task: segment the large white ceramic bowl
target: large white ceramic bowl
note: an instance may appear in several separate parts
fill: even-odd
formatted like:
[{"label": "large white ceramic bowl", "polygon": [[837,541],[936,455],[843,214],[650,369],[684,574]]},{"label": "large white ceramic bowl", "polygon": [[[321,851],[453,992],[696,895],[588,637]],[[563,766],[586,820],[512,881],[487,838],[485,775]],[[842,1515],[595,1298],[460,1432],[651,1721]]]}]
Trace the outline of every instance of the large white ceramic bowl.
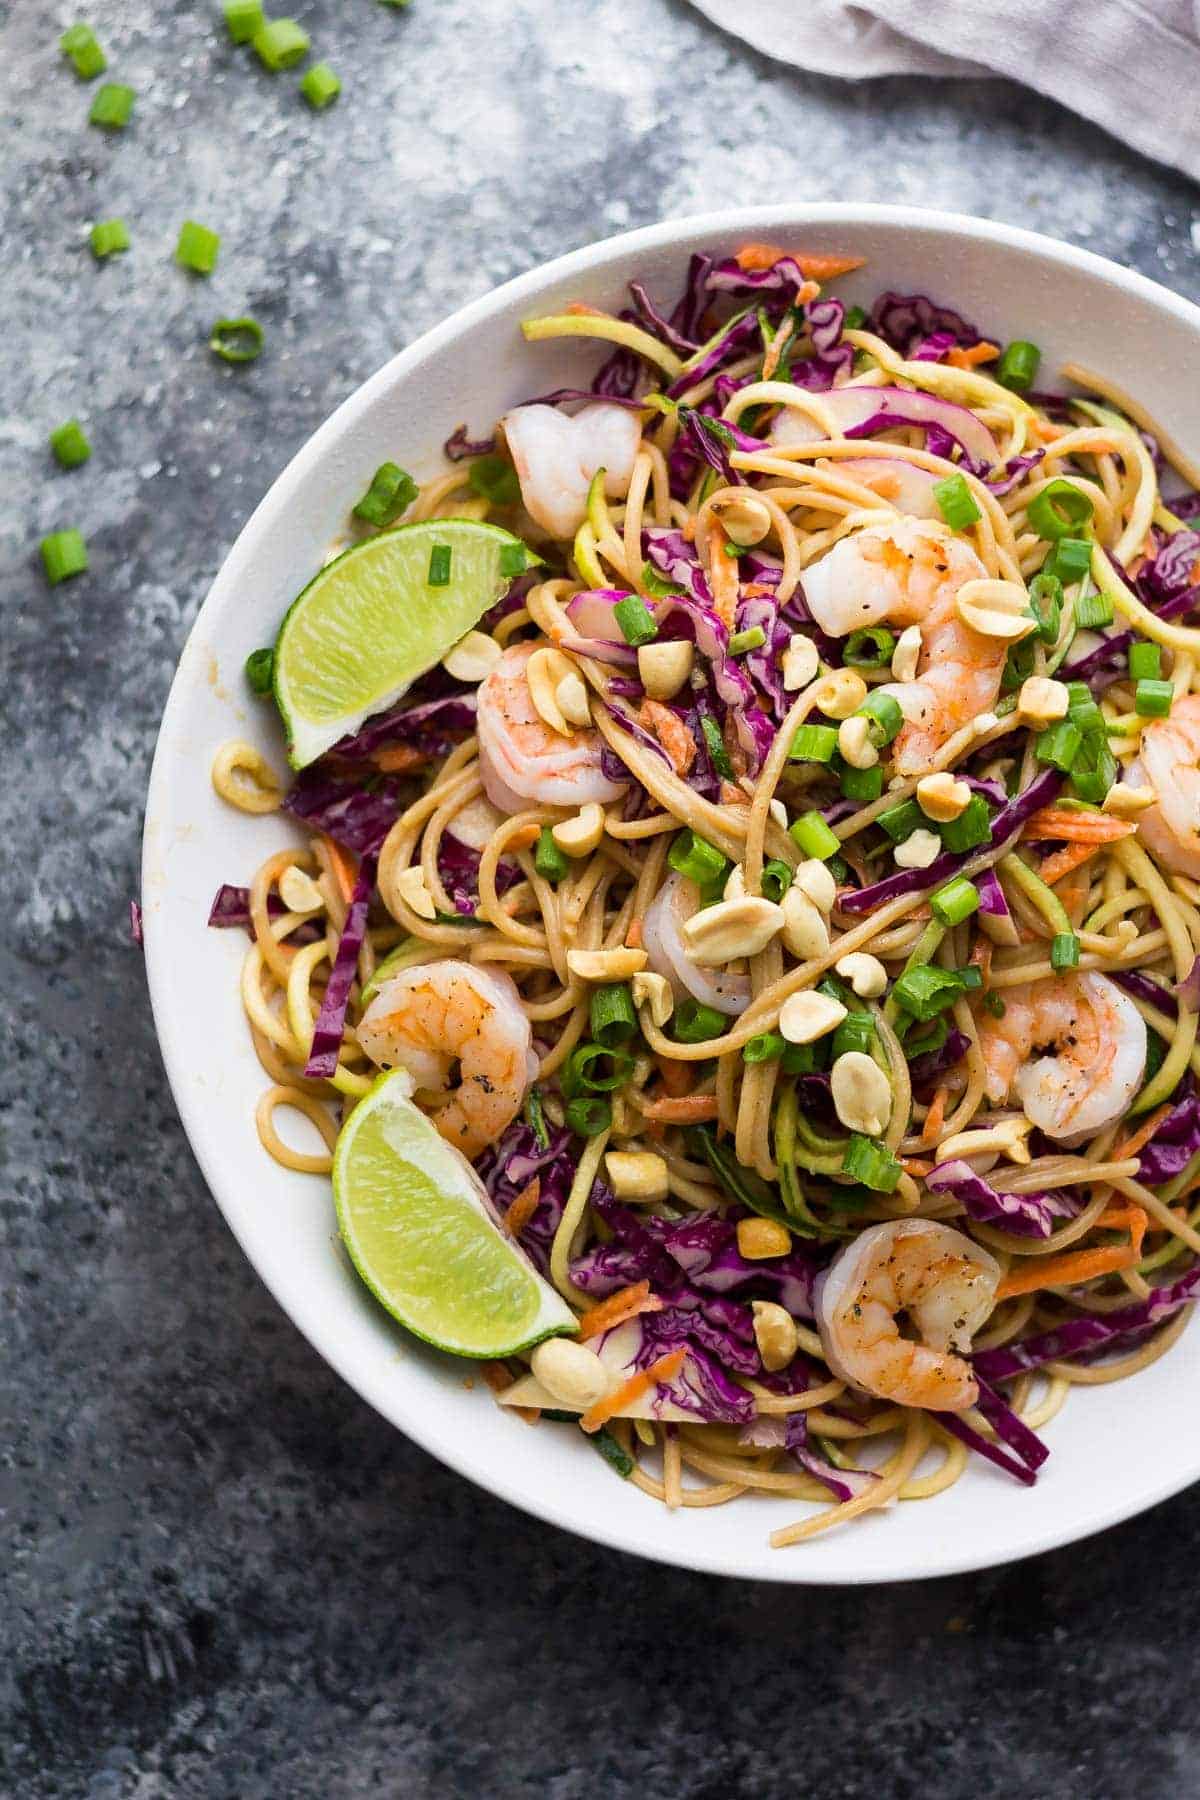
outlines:
[{"label": "large white ceramic bowl", "polygon": [[237,815],[214,796],[208,773],[215,748],[230,735],[254,739],[281,763],[271,708],[249,702],[240,672],[247,653],[273,636],[288,604],[313,572],[378,463],[392,457],[424,478],[440,469],[440,444],[462,420],[478,436],[514,401],[564,384],[586,385],[599,353],[586,343],[525,345],[518,323],[577,298],[615,311],[633,274],[661,298],[676,292],[692,250],[730,252],[749,238],[865,256],[867,267],[838,290],[863,301],[885,287],[931,291],[1000,337],[1030,337],[1043,347],[1043,380],[1064,360],[1076,359],[1123,382],[1188,445],[1200,443],[1200,390],[1189,378],[1200,354],[1200,311],[1140,276],[1066,244],[981,220],[902,207],[795,204],[667,222],[578,250],[479,299],[400,354],[349,398],[290,462],[244,528],[211,590],[185,648],[164,717],[150,784],[144,846],[145,954],[156,1023],[171,1084],[197,1159],[226,1218],[263,1280],[314,1346],[381,1415],[456,1470],[537,1516],[623,1550],[716,1573],[809,1583],[855,1583],[937,1575],[997,1564],[1079,1538],[1136,1513],[1200,1477],[1195,1395],[1200,1377],[1200,1330],[1192,1328],[1166,1357],[1128,1383],[1077,1392],[1045,1433],[1053,1455],[1032,1492],[981,1464],[938,1500],[902,1506],[787,1551],[771,1551],[767,1532],[805,1510],[793,1502],[756,1499],[671,1514],[611,1474],[577,1432],[527,1426],[498,1410],[481,1381],[465,1388],[466,1367],[407,1337],[377,1308],[337,1250],[328,1181],[283,1170],[261,1151],[251,1114],[265,1079],[251,1048],[238,994],[242,934],[206,930],[209,902],[220,881],[244,882],[264,855],[289,839],[286,823]]}]

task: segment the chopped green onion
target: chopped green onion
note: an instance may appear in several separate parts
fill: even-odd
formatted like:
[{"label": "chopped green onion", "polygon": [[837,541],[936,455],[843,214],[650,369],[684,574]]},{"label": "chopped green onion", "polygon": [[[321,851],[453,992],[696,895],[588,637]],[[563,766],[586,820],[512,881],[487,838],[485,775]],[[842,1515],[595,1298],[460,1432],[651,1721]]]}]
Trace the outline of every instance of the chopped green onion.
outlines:
[{"label": "chopped green onion", "polygon": [[1052,766],[1065,773],[1069,772],[1082,744],[1082,730],[1068,718],[1056,722],[1041,732],[1035,740],[1035,755],[1038,762]]},{"label": "chopped green onion", "polygon": [[805,855],[825,861],[841,849],[840,842],[819,811],[810,810],[793,822],[789,829],[789,834]]},{"label": "chopped green onion", "polygon": [[1034,650],[1034,637],[1028,637],[1009,648],[1001,681],[1002,691],[1007,694],[1018,690],[1033,672]]},{"label": "chopped green onion", "polygon": [[592,1039],[609,1049],[626,1042],[638,1031],[638,1021],[629,985],[625,983],[614,983],[595,988],[591,994],[589,1015]]},{"label": "chopped green onion", "polygon": [[59,39],[59,49],[71,61],[78,76],[85,80],[90,80],[107,68],[107,59],[90,26],[80,22],[67,29]]},{"label": "chopped green onion", "polygon": [[108,129],[123,129],[131,117],[136,97],[135,90],[123,84],[105,83],[97,92],[88,116],[90,122]]},{"label": "chopped green onion", "polygon": [[[589,1435],[589,1440],[595,1449],[622,1479],[628,1479],[632,1475],[635,1466],[633,1458],[623,1448],[607,1427],[603,1427]],[[408,0],[385,0],[385,3],[394,6],[408,4]]]},{"label": "chopped green onion", "polygon": [[440,587],[449,585],[451,573],[452,552],[451,546],[443,544],[435,544],[431,547],[427,579],[427,585],[431,587]]},{"label": "chopped green onion", "polygon": [[802,1074],[820,1072],[826,1065],[829,1053],[830,1039],[826,1037],[810,1043],[798,1045],[788,1044],[782,1055],[781,1066],[783,1072],[790,1074]]},{"label": "chopped green onion", "polygon": [[334,101],[342,89],[340,79],[327,63],[318,63],[306,71],[300,83],[300,92],[314,110],[322,110]]},{"label": "chopped green onion", "polygon": [[270,694],[273,684],[274,662],[274,648],[264,647],[251,652],[245,661],[244,670],[248,685],[256,695],[263,696]]},{"label": "chopped green onion", "polygon": [[1134,709],[1139,716],[1157,718],[1168,716],[1170,712],[1174,695],[1172,682],[1168,680],[1152,679],[1143,679],[1136,682],[1134,694]]},{"label": "chopped green onion", "polygon": [[792,884],[792,871],[786,863],[777,859],[772,859],[765,864],[760,881],[762,896],[775,903],[779,903]]},{"label": "chopped green onion", "polygon": [[957,926],[979,909],[980,897],[978,890],[972,882],[963,877],[956,877],[930,897],[930,904],[934,917],[948,927]]},{"label": "chopped green onion", "polygon": [[77,420],[71,419],[51,432],[49,440],[52,451],[60,466],[66,469],[78,467],[90,458],[91,448],[83,429]]},{"label": "chopped green onion", "polygon": [[1070,536],[1076,528],[1084,525],[1093,515],[1094,505],[1090,497],[1074,483],[1062,478],[1056,478],[1031,499],[1027,508],[1028,521],[1040,537],[1054,542]]},{"label": "chopped green onion", "polygon": [[827,866],[835,881],[839,886],[847,881],[849,874],[849,867],[843,856],[835,855],[827,859]]},{"label": "chopped green onion", "polygon": [[896,1189],[902,1172],[900,1163],[885,1146],[857,1133],[850,1136],[843,1160],[843,1172],[875,1192],[890,1193]]},{"label": "chopped green onion", "polygon": [[1157,680],[1161,678],[1161,649],[1159,645],[1151,642],[1138,642],[1131,646],[1128,652],[1128,666],[1130,677],[1136,681],[1145,680]]},{"label": "chopped green onion", "polygon": [[982,970],[975,964],[970,964],[954,971],[965,990],[979,990],[983,984]]},{"label": "chopped green onion", "polygon": [[252,46],[265,67],[273,73],[293,66],[307,54],[310,46],[310,37],[297,22],[288,17],[264,23],[254,36]]},{"label": "chopped green onion", "polygon": [[963,990],[964,984],[956,973],[930,964],[922,964],[901,973],[893,985],[892,996],[897,1006],[917,1020],[924,1022],[933,1019],[936,1014],[950,1006]]},{"label": "chopped green onion", "polygon": [[988,990],[983,996],[982,1005],[993,1017],[1002,1018],[1006,1015],[1006,1004],[998,990]]},{"label": "chopped green onion", "polygon": [[855,1010],[857,1006],[852,990],[846,982],[833,973],[826,973],[817,984],[817,992],[837,1001],[849,1010]]},{"label": "chopped green onion", "polygon": [[843,330],[852,329],[860,329],[867,323],[868,315],[861,306],[854,305],[846,310],[843,321]]},{"label": "chopped green onion", "polygon": [[77,529],[71,528],[50,534],[41,541],[41,552],[46,575],[50,585],[55,586],[68,579],[87,570],[89,566],[86,544],[82,535]]},{"label": "chopped green onion", "polygon": [[1115,614],[1113,601],[1111,596],[1098,592],[1078,595],[1075,606],[1075,623],[1079,629],[1092,629],[1105,627],[1113,623]]},{"label": "chopped green onion", "polygon": [[209,341],[210,350],[224,361],[235,364],[247,363],[257,359],[263,349],[264,335],[262,326],[252,317],[245,316],[235,319],[220,319],[213,325]]},{"label": "chopped green onion", "polygon": [[656,598],[662,598],[678,595],[684,592],[682,587],[667,580],[649,561],[644,561],[642,568],[642,579],[641,584],[647,593]]},{"label": "chopped green onion", "polygon": [[913,1021],[910,1014],[907,1027],[902,1023],[904,1041],[903,1045],[906,1059],[911,1061],[920,1056],[933,1053],[942,1048],[949,1036],[949,1025],[944,1013],[936,1015],[920,1032],[912,1029]]},{"label": "chopped green onion", "polygon": [[263,10],[259,0],[225,0],[224,16],[230,38],[236,44],[250,43],[265,23]]},{"label": "chopped green onion", "polygon": [[867,718],[868,724],[868,734],[870,741],[876,749],[884,748],[893,741],[903,727],[904,715],[895,697],[877,689],[869,695],[856,710],[855,716]]},{"label": "chopped green onion", "polygon": [[683,831],[674,839],[667,857],[668,865],[676,872],[704,887],[723,882],[731,866],[729,858],[689,828]]},{"label": "chopped green onion", "polygon": [[522,542],[501,544],[499,555],[499,573],[504,576],[512,577],[523,573],[528,566],[529,557],[526,547]]},{"label": "chopped green onion", "polygon": [[1080,946],[1078,937],[1073,933],[1059,933],[1054,936],[1051,946],[1050,962],[1053,969],[1057,971],[1078,967],[1080,955]]},{"label": "chopped green onion", "polygon": [[554,882],[562,880],[568,873],[570,864],[569,859],[554,840],[550,826],[543,826],[540,830],[534,857],[535,871],[546,880]]},{"label": "chopped green onion", "polygon": [[197,274],[206,276],[212,273],[216,265],[220,242],[219,235],[207,227],[193,220],[186,220],[181,227],[175,254],[176,264]]},{"label": "chopped green onion", "polygon": [[727,1019],[715,1009],[686,997],[675,1009],[673,1020],[674,1036],[677,1041],[687,1043],[697,1043],[723,1035],[727,1027]]},{"label": "chopped green onion", "polygon": [[653,641],[657,636],[658,628],[653,616],[640,596],[631,593],[613,607],[613,617],[627,643],[636,648]]},{"label": "chopped green onion", "polygon": [[550,1136],[546,1123],[540,1088],[535,1084],[528,1090],[523,1109],[524,1117],[532,1130],[539,1149],[544,1150],[548,1148],[550,1143]]},{"label": "chopped green onion", "polygon": [[945,849],[954,852],[962,852],[990,842],[990,814],[986,802],[980,794],[972,793],[971,798],[963,812],[957,818],[938,824],[938,830]]},{"label": "chopped green onion", "polygon": [[573,1098],[565,1108],[565,1123],[576,1134],[583,1137],[595,1136],[608,1129],[612,1120],[611,1104],[597,1096]]},{"label": "chopped green onion", "polygon": [[883,784],[883,766],[877,763],[866,769],[858,769],[846,764],[838,770],[843,797],[863,802],[871,802],[881,797]]},{"label": "chopped green onion", "polygon": [[927,817],[914,799],[909,799],[881,813],[876,822],[894,842],[904,841],[917,829],[925,827],[928,823]]},{"label": "chopped green onion", "polygon": [[766,635],[762,626],[755,626],[735,633],[729,638],[728,649],[730,655],[740,655],[754,649],[762,648],[766,641]]},{"label": "chopped green onion", "polygon": [[110,220],[98,222],[92,226],[89,239],[92,252],[97,260],[102,260],[113,254],[125,251],[129,248],[130,240],[127,228],[123,220],[115,218]]},{"label": "chopped green onion", "polygon": [[889,666],[896,647],[896,636],[883,626],[872,626],[855,630],[845,639],[842,650],[843,664],[858,668],[880,669]]},{"label": "chopped green onion", "polygon": [[787,1047],[787,1041],[778,1032],[768,1032],[754,1037],[744,1045],[742,1054],[744,1063],[752,1065],[774,1060],[782,1056]]},{"label": "chopped green onion", "polygon": [[[1061,624],[1062,586],[1056,576],[1041,573],[1034,578],[1029,587],[1031,609],[1038,622],[1038,635],[1043,643],[1051,646],[1056,642]],[[1076,622],[1079,623],[1077,607]]]},{"label": "chopped green onion", "polygon": [[1044,566],[1043,572],[1055,574],[1065,585],[1069,585],[1081,579],[1091,567],[1092,545],[1090,540],[1064,536],[1058,538],[1051,555]]},{"label": "chopped green onion", "polygon": [[519,483],[514,467],[508,459],[498,454],[488,454],[472,460],[468,472],[468,484],[473,492],[499,506],[510,506],[516,504],[520,497]]},{"label": "chopped green onion", "polygon": [[957,473],[934,484],[932,492],[942,517],[946,524],[955,530],[965,530],[981,518],[981,512],[963,476]]},{"label": "chopped green onion", "polygon": [[869,1053],[875,1034],[875,1025],[872,1013],[852,1011],[842,1020],[833,1033],[831,1054],[834,1061],[844,1054],[851,1052]]},{"label": "chopped green onion", "polygon": [[403,513],[417,496],[418,488],[412,477],[395,463],[388,461],[378,467],[367,491],[353,508],[353,515],[381,528],[392,525]]},{"label": "chopped green onion", "polygon": [[996,378],[1000,384],[1014,391],[1025,392],[1033,385],[1040,364],[1041,354],[1037,346],[1027,340],[1014,340],[1006,346],[996,370]]},{"label": "chopped green onion", "polygon": [[731,782],[734,778],[734,770],[719,725],[710,715],[702,714],[700,720],[701,728],[709,755],[717,775],[724,780]]},{"label": "chopped green onion", "polygon": [[623,1085],[633,1072],[633,1058],[626,1050],[593,1042],[578,1046],[569,1057],[563,1071],[563,1089],[570,1098],[584,1091],[598,1093],[610,1092]]},{"label": "chopped green onion", "polygon": [[789,753],[789,760],[829,763],[837,749],[837,730],[833,727],[809,724],[804,724],[797,728]]}]

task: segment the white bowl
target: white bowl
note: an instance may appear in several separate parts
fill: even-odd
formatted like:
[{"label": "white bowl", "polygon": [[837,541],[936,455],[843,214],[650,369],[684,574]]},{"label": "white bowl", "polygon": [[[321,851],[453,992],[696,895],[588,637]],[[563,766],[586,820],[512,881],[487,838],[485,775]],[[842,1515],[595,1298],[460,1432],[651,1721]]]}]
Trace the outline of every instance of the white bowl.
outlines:
[{"label": "white bowl", "polygon": [[730,252],[749,238],[866,256],[868,268],[838,286],[849,298],[867,300],[883,288],[930,291],[1001,337],[1030,337],[1043,348],[1043,380],[1067,359],[1107,372],[1128,387],[1186,443],[1200,441],[1200,394],[1187,377],[1200,351],[1200,311],[1144,278],[1066,244],[978,219],[898,207],[827,205],[760,208],[660,224],[578,250],[483,297],[401,353],[348,399],[291,461],[245,527],[213,586],[186,645],[166,709],[150,782],[144,845],[145,954],[155,1019],[174,1095],[199,1163],[235,1235],[278,1301],[323,1356],[379,1413],[453,1468],[534,1515],[623,1550],[715,1573],[809,1583],[856,1583],[938,1575],[1001,1563],[1076,1539],[1136,1513],[1200,1477],[1193,1383],[1200,1372],[1200,1331],[1189,1331],[1165,1358],[1127,1383],[1076,1392],[1044,1434],[1053,1454],[1033,1491],[979,1463],[949,1492],[929,1502],[902,1506],[788,1550],[771,1551],[767,1533],[807,1509],[793,1502],[747,1497],[725,1507],[670,1512],[611,1474],[577,1432],[526,1425],[497,1409],[481,1380],[466,1388],[469,1366],[431,1352],[389,1322],[337,1252],[329,1182],[281,1169],[260,1148],[252,1118],[265,1079],[250,1044],[237,989],[244,937],[205,929],[209,902],[221,881],[245,882],[264,855],[293,836],[283,820],[241,816],[216,799],[208,776],[214,749],[231,735],[252,739],[282,763],[272,709],[249,700],[240,671],[248,651],[273,638],[287,605],[308,579],[377,465],[389,457],[427,477],[441,468],[440,444],[462,420],[478,436],[513,402],[563,384],[586,385],[600,353],[590,344],[524,344],[518,322],[576,299],[616,310],[632,275],[662,299],[677,291],[692,250]]}]

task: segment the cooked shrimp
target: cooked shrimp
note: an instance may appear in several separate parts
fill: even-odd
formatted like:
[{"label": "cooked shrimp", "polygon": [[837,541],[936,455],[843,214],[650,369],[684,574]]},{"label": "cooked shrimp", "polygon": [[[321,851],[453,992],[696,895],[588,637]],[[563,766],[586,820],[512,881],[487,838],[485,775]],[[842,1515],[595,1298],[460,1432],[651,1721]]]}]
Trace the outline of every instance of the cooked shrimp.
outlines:
[{"label": "cooked shrimp", "polygon": [[1147,1029],[1133,1001],[1106,977],[1089,972],[1051,977],[1004,991],[1005,1013],[999,1020],[985,1013],[979,1016],[980,1047],[986,1068],[986,1095],[995,1106],[1016,1097],[1032,1124],[1068,1147],[1094,1134],[1123,1116],[1142,1081],[1147,1049]]},{"label": "cooked shrimp", "polygon": [[[416,1084],[418,1102],[423,1102],[442,1136],[471,1159],[499,1138],[518,1113],[538,1065],[529,1024],[512,978],[502,973],[450,959],[406,969],[384,982],[357,1026],[358,1041],[369,1058],[382,1068],[405,1067]],[[457,1067],[458,1086],[451,1085]]]},{"label": "cooked shrimp", "polygon": [[690,958],[682,941],[682,927],[700,907],[700,893],[698,885],[675,871],[661,886],[643,921],[643,943],[652,969],[670,982],[677,1000],[688,996],[729,1016],[743,1012],[751,1000],[749,976],[721,968],[703,968]]},{"label": "cooked shrimp", "polygon": [[535,708],[525,671],[535,645],[520,643],[508,648],[478,690],[477,727],[480,749],[480,771],[489,801],[506,815],[518,813],[531,803],[572,806],[621,798],[627,787],[605,775],[601,765],[603,741],[594,727],[578,728],[565,738],[546,724]]},{"label": "cooked shrimp", "polygon": [[[977,1384],[963,1353],[969,1352],[972,1337],[990,1313],[1001,1271],[991,1254],[951,1226],[920,1219],[904,1219],[871,1226],[840,1251],[818,1283],[815,1298],[817,1325],[828,1364],[835,1374],[859,1389],[899,1405],[957,1412],[972,1406],[978,1396]],[[903,1335],[903,1320],[915,1336]]]},{"label": "cooked shrimp", "polygon": [[605,492],[609,499],[626,495],[641,437],[641,420],[637,411],[604,401],[586,405],[574,418],[549,405],[535,404],[516,408],[500,421],[514,462],[526,511],[554,538],[572,538],[584,519],[589,485],[599,470],[605,470]]},{"label": "cooked shrimp", "polygon": [[1153,786],[1158,802],[1139,817],[1139,834],[1147,850],[1174,872],[1200,880],[1200,695],[1189,695],[1175,701],[1168,717],[1152,722],[1142,731],[1139,757],[1129,768],[1125,777],[1131,786]]},{"label": "cooked shrimp", "polygon": [[856,629],[884,622],[921,628],[922,644],[916,679],[875,690],[894,695],[907,721],[891,748],[897,774],[912,776],[927,768],[940,747],[953,733],[992,707],[999,693],[1008,646],[969,628],[955,610],[955,597],[966,581],[985,578],[988,572],[968,542],[937,520],[901,517],[884,525],[870,526],[844,538],[804,572],[802,589],[816,624],[830,636],[844,637]]}]

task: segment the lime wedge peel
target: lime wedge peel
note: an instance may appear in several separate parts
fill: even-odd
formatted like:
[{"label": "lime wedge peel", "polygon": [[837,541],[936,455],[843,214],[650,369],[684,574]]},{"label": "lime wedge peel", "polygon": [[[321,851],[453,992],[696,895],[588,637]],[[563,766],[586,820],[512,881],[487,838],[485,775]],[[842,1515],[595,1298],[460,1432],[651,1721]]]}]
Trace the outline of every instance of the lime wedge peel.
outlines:
[{"label": "lime wedge peel", "polygon": [[[399,699],[420,675],[431,669],[508,589],[517,547],[530,567],[540,560],[510,533],[494,525],[473,520],[439,519],[396,527],[357,544],[325,566],[299,595],[285,617],[274,649],[274,694],[287,733],[289,761],[295,769],[303,768],[364,722]],[[431,552],[440,545],[450,550],[449,580],[443,585],[429,586]]]},{"label": "lime wedge peel", "polygon": [[479,1176],[410,1099],[411,1078],[401,1069],[382,1076],[356,1106],[339,1137],[333,1163],[334,1196],[341,1236],[360,1276],[386,1310],[407,1329],[444,1351],[477,1358],[501,1358],[578,1327],[573,1312],[493,1221]]}]

